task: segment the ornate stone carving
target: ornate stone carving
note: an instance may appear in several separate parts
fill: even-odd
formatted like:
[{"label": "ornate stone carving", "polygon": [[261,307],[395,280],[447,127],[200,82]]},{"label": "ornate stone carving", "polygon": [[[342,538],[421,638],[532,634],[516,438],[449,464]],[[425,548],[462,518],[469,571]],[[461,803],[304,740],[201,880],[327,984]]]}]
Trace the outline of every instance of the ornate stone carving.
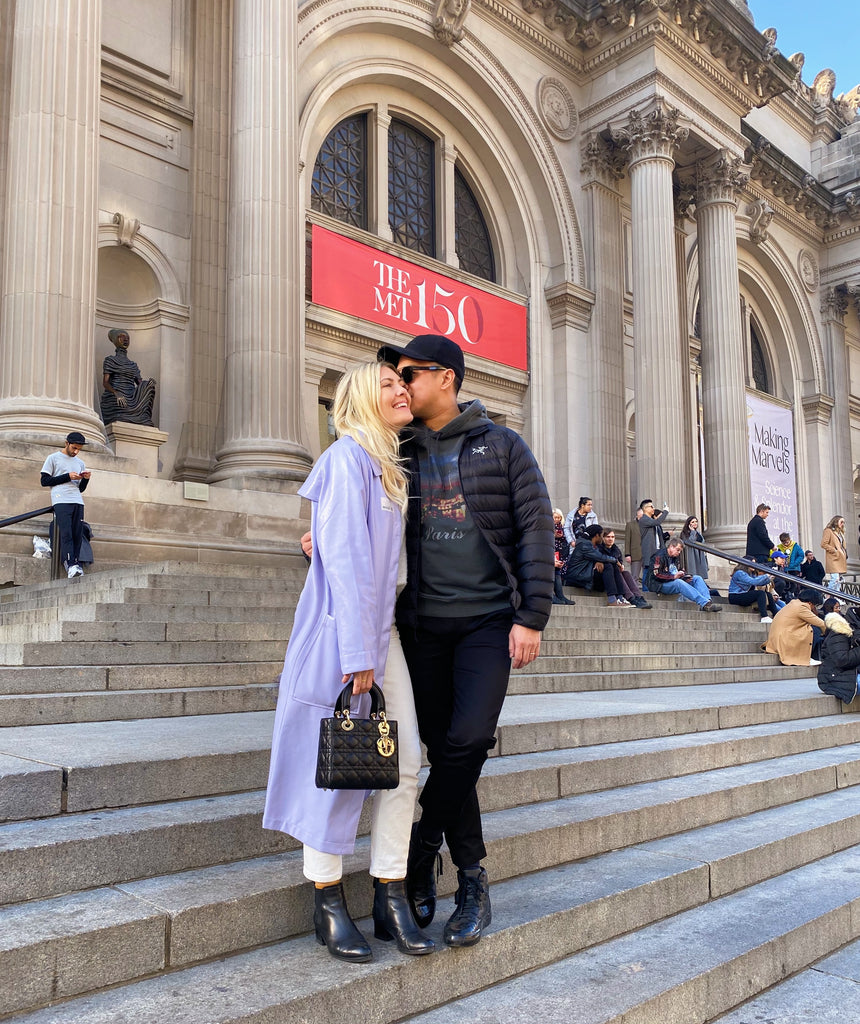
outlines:
[{"label": "ornate stone carving", "polygon": [[118,227],[118,243],[129,248],[133,246],[134,239],[140,228],[140,223],[139,219],[130,218],[117,211],[112,218],[112,223]]},{"label": "ornate stone carving", "polygon": [[840,94],[836,99],[837,103],[843,111],[846,118],[849,122],[856,116],[857,111],[860,106],[860,84],[859,84],[847,93]]},{"label": "ornate stone carving", "polygon": [[433,29],[436,39],[444,45],[449,47],[462,39],[465,31],[464,24],[469,11],[471,0],[438,0],[433,21]]},{"label": "ornate stone carving", "polygon": [[716,155],[697,164],[696,173],[697,198],[699,205],[710,202],[736,202],[740,193],[749,181],[749,174],[742,157],[736,156],[726,150],[719,150]]},{"label": "ornate stone carving", "polygon": [[599,135],[593,133],[588,136],[583,146],[582,172],[586,180],[597,180],[612,186],[625,175],[626,155],[618,146],[607,142]]},{"label": "ornate stone carving", "polygon": [[813,81],[812,89],[813,91],[813,105],[820,107],[828,107],[832,99],[836,81],[835,73],[830,69],[824,69],[818,73]]},{"label": "ornate stone carving", "polygon": [[675,216],[677,220],[682,222],[687,219],[694,220],[695,214],[696,190],[692,182],[686,181],[673,185],[674,199],[674,206]]},{"label": "ornate stone carving", "polygon": [[762,33],[766,41],[765,45],[762,50],[762,59],[765,61],[771,61],[778,51],[776,46],[777,36],[777,30],[772,27],[765,29]]},{"label": "ornate stone carving", "polygon": [[798,78],[800,77],[805,61],[805,54],[802,52],[797,52],[788,57],[789,62],[796,70]]},{"label": "ornate stone carving", "polygon": [[557,138],[563,141],[568,141],[575,135],[578,124],[578,115],[573,99],[564,83],[555,77],[545,76],[539,81],[537,93],[538,106],[543,119],[550,132]]},{"label": "ornate stone carving", "polygon": [[819,280],[819,272],[817,262],[813,254],[809,250],[803,249],[798,254],[797,266],[799,275],[806,289],[812,294],[818,288]]},{"label": "ornate stone carving", "polygon": [[750,165],[750,177],[761,185],[773,198],[782,202],[816,224],[819,228],[827,230],[839,223],[839,216],[834,209],[831,193],[817,182],[814,176],[780,157],[778,153],[771,154],[770,142],[760,136],[755,136],[746,151],[745,158]]},{"label": "ornate stone carving", "polygon": [[756,200],[748,206],[747,211],[751,218],[749,233],[750,239],[754,244],[760,244],[768,240],[768,228],[775,211],[765,200]]},{"label": "ornate stone carving", "polygon": [[854,191],[850,191],[844,195],[844,199],[847,213],[852,220],[856,220],[860,219],[860,192]]},{"label": "ornate stone carving", "polygon": [[823,316],[828,319],[843,321],[848,308],[849,295],[847,286],[843,283],[825,290],[822,296],[820,309]]},{"label": "ornate stone carving", "polygon": [[667,108],[661,100],[648,112],[633,110],[629,115],[626,125],[611,129],[611,134],[614,141],[629,153],[631,163],[651,157],[672,159],[674,149],[687,139],[690,129],[680,123],[680,112],[675,108]]}]

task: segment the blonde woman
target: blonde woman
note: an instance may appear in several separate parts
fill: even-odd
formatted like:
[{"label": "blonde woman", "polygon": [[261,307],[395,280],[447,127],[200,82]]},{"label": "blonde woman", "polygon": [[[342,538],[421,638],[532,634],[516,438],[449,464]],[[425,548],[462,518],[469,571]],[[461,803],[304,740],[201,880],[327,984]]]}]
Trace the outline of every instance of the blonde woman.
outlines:
[{"label": "blonde woman", "polygon": [[[339,692],[352,675],[354,694],[366,694],[374,681],[383,688],[388,716],[398,723],[400,783],[397,789],[377,792],[372,813],[370,868],[375,887],[373,914],[376,938],[396,941],[402,953],[429,954],[435,946],[416,926],[405,893],[404,880],[420,763],[420,748],[410,679],[392,619],[397,585],[405,581],[405,566],[398,572],[408,485],[398,457],[398,431],[412,420],[410,395],[392,365],[373,362],[347,371],[338,387],[332,412],[338,440],[322,454],[299,492],[311,502],[312,561],[297,609],[281,678],[263,826],[284,832],[303,842],[303,874],[314,883],[314,925],[316,938],[334,957],[353,962],[369,961],[373,951],[349,914],[342,886],[342,854],[352,853],[365,791],[317,790],[314,782],[320,718],[330,716]],[[368,697],[353,703],[354,712],[366,717]]]},{"label": "blonde woman", "polygon": [[847,570],[847,553],[844,534],[845,522],[843,516],[835,515],[825,527],[820,545],[825,551],[825,570],[828,575],[826,582],[830,589],[841,590],[841,577]]}]

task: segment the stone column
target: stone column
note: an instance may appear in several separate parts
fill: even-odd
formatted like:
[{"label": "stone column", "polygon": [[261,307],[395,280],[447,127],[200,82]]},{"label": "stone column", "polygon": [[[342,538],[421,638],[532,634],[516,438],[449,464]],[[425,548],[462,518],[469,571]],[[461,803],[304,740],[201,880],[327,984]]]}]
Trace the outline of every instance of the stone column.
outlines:
[{"label": "stone column", "polygon": [[685,420],[683,408],[688,398],[688,384],[678,358],[679,329],[672,174],[674,149],[687,138],[689,131],[679,123],[678,110],[667,109],[660,101],[649,112],[632,111],[625,126],[612,130],[613,140],[628,151],[632,213],[634,334],[634,380],[636,407],[636,467],[640,497],[651,497],[658,506],[666,501],[673,512],[684,515],[692,500],[685,485],[687,474],[679,464],[678,451],[685,450],[689,442],[683,435]]},{"label": "stone column", "polygon": [[[844,318],[848,308],[849,294],[845,284],[832,288],[828,288],[823,296],[821,306],[824,349],[830,391],[834,400],[833,418],[831,428],[831,506],[834,511],[825,515],[825,522],[838,513],[846,517],[846,524],[853,519],[853,473],[851,449],[850,411],[849,398],[849,370],[845,336]],[[853,546],[854,538],[852,530],[846,532],[849,543]]]},{"label": "stone column", "polygon": [[97,270],[98,158],[101,0],[58,4],[53,0],[28,0],[15,6],[9,111],[0,332],[0,434],[19,440],[57,440],[75,428],[92,440],[103,439],[103,426],[93,407],[94,334]]},{"label": "stone column", "polygon": [[231,35],[232,0],[213,0],[196,6],[194,77],[195,112],[192,174],[193,204],[191,240],[191,357],[188,405],[173,476],[177,479],[207,482],[214,460],[215,434],[222,394],[225,354],[228,176],[225,172],[229,159]]},{"label": "stone column", "polygon": [[233,86],[227,286],[227,324],[222,446],[210,481],[233,487],[290,491],[289,483],[304,479],[312,459],[302,440],[301,387],[302,382],[303,297],[301,289],[304,242],[298,175],[297,57],[296,20],[291,6],[279,0],[234,0]]},{"label": "stone column", "polygon": [[595,284],[595,301],[590,323],[593,355],[588,362],[590,408],[588,412],[589,438],[594,447],[593,480],[583,484],[583,493],[593,494],[601,522],[623,526],[631,516],[631,505],[628,487],[624,363],[624,241],[618,180],[623,176],[623,162],[597,137],[592,137],[584,148],[583,189],[586,200],[587,243],[591,262],[591,279]]},{"label": "stone column", "polygon": [[697,166],[697,207],[698,247],[700,276],[702,396],[708,539],[714,546],[743,554],[751,500],[745,384],[745,359],[740,307],[735,219],[738,197],[749,176],[742,170],[742,160],[725,150]]}]

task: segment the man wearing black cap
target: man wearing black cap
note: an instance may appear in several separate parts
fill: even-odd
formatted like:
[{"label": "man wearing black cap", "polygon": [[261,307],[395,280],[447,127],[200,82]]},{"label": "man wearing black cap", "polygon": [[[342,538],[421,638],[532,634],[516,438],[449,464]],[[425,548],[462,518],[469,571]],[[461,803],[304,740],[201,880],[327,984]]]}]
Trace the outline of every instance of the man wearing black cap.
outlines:
[{"label": "man wearing black cap", "polygon": [[86,439],[81,433],[74,431],[67,435],[64,448],[47,456],[41,471],[41,486],[51,488],[51,496],[59,537],[54,537],[54,542],[60,544],[61,563],[65,566],[69,580],[84,574],[79,561],[83,530],[84,503],[81,494],[87,487],[91,474],[78,454]]},{"label": "man wearing black cap", "polygon": [[554,571],[553,519],[546,487],[533,455],[518,433],[493,423],[478,400],[459,406],[457,396],[465,371],[462,349],[441,335],[420,335],[403,348],[385,345],[377,356],[397,367],[411,393],[414,422],[401,433],[401,451],[410,474],[410,501],[406,533],[408,581],[397,603],[396,620],[412,679],[421,736],[428,749],[430,772],[420,800],[423,814],[412,830],[406,888],[417,924],[425,927],[434,917],[436,901],[436,863],[444,836],[458,871],[457,908],[443,930],[446,944],[465,947],[479,941],[491,918],[487,876],[481,865],[485,853],[476,785],[489,750],[495,745],[494,734],[512,669],[528,665],[539,653],[541,633],[550,613]]}]

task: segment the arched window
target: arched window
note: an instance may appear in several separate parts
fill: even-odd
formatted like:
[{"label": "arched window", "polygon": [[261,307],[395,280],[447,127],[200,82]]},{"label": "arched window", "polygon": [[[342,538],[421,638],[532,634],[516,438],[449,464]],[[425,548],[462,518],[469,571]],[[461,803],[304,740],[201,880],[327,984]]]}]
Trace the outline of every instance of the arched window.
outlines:
[{"label": "arched window", "polygon": [[495,281],[495,269],[491,242],[484,218],[476,199],[460,171],[455,168],[455,245],[460,267],[467,272],[491,281]]},{"label": "arched window", "polygon": [[311,208],[344,222],[363,229],[367,229],[367,115],[361,114],[343,120],[331,131],[321,146],[314,165],[311,196]]},{"label": "arched window", "polygon": [[389,225],[396,243],[429,256],[435,256],[435,200],[434,145],[432,140],[407,123],[394,119],[389,127],[388,161]]},{"label": "arched window", "polygon": [[[475,194],[460,169],[454,166],[454,240],[444,237],[445,226],[437,221],[437,193],[442,186],[436,180],[436,142],[404,120],[393,118],[388,133],[388,219],[394,243],[431,257],[436,257],[438,239],[447,251],[456,250],[461,270],[491,281],[496,281],[496,264],[487,224]],[[368,230],[376,218],[369,213],[369,166],[385,164],[385,155],[372,152],[374,134],[370,129],[370,114],[365,112],[345,118],[332,129],[321,145],[314,164],[311,186],[311,208],[357,228]]]},{"label": "arched window", "polygon": [[754,385],[758,391],[768,394],[773,394],[764,347],[755,319],[750,317],[750,357],[751,373]]}]

